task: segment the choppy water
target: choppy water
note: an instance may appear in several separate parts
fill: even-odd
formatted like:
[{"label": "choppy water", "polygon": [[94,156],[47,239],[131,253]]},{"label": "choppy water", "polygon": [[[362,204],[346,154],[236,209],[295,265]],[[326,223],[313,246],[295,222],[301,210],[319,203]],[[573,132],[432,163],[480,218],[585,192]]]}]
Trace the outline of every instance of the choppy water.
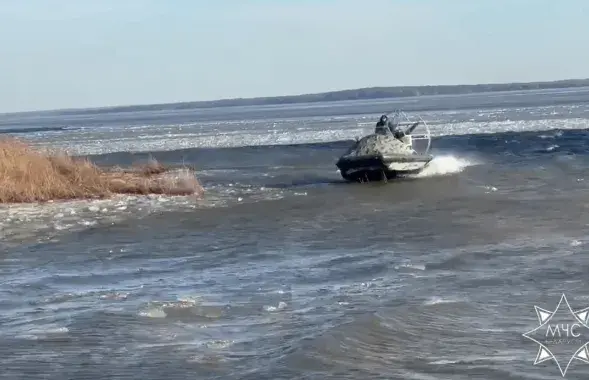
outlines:
[{"label": "choppy water", "polygon": [[[589,89],[555,91],[419,98],[396,101],[353,102],[304,106],[256,107],[195,111],[65,115],[53,114],[2,116],[0,129],[21,135],[39,145],[65,148],[74,153],[91,155],[101,164],[126,164],[152,156],[165,163],[196,165],[207,194],[202,202],[180,197],[121,197],[111,200],[0,207],[0,378],[12,379],[364,379],[554,379],[562,376],[554,361],[533,365],[539,346],[521,335],[538,325],[534,305],[552,311],[564,292],[575,311],[589,306],[587,245],[589,241],[589,195],[586,178],[589,161]],[[390,184],[345,184],[333,165],[355,136],[368,132],[379,113],[395,108],[418,112],[432,127],[434,163],[421,178]],[[589,364],[576,360],[569,365],[565,378],[582,379],[589,369]],[[570,356],[583,344],[575,342],[557,347]],[[559,357],[563,370],[569,358]]]}]

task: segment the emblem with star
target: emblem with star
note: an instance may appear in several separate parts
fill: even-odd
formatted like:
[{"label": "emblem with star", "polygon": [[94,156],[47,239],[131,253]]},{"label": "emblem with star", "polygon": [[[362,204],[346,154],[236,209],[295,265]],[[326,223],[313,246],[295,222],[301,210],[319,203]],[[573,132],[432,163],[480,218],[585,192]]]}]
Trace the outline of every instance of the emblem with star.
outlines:
[{"label": "emblem with star", "polygon": [[573,311],[565,295],[563,293],[559,302],[553,312],[534,305],[539,322],[539,326],[523,334],[524,337],[533,341],[539,345],[539,350],[533,365],[536,365],[551,360],[555,362],[560,371],[561,375],[564,377],[573,360],[578,360],[589,364],[589,307],[585,308],[581,310]]}]

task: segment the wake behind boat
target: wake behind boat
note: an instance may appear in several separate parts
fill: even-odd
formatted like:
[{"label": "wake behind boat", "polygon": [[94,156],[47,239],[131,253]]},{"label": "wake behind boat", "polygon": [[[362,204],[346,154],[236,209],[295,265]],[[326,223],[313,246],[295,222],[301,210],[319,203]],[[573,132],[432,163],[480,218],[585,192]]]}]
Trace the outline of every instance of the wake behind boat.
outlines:
[{"label": "wake behind boat", "polygon": [[[336,163],[341,175],[345,180],[359,182],[388,180],[408,175],[417,174],[427,167],[433,158],[429,153],[431,138],[429,128],[422,118],[415,122],[410,122],[406,115],[400,111],[396,111],[390,121],[388,114],[382,115],[376,126],[374,133],[357,140],[354,145]],[[421,134],[416,128],[420,126],[425,130]]]}]

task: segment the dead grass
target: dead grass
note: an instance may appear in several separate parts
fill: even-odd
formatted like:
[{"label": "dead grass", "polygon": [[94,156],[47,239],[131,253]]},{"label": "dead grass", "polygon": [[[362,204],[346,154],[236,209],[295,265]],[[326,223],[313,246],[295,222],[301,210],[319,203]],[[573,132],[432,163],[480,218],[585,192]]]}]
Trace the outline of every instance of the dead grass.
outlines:
[{"label": "dead grass", "polygon": [[148,194],[191,195],[202,196],[204,190],[197,179],[193,170],[184,168],[179,170],[169,169],[152,159],[147,164],[129,169],[102,169],[86,159],[72,157],[61,152],[45,152],[31,148],[25,143],[13,138],[0,138],[0,203],[44,202],[51,200],[65,200],[87,198],[103,198],[116,194]]}]

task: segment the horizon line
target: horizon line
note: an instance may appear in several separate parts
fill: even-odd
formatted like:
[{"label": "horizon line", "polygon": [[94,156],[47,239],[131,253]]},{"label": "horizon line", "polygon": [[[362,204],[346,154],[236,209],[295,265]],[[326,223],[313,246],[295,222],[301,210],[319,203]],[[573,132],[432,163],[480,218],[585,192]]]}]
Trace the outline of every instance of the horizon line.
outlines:
[{"label": "horizon line", "polygon": [[[73,107],[10,112],[2,112],[0,116],[13,116],[27,114],[60,113],[78,113],[84,111],[109,111],[130,109],[139,110],[144,108],[165,107],[177,105],[187,105],[185,108],[198,109],[222,108],[240,106],[249,106],[315,103],[324,103],[351,100],[362,100],[396,98],[405,98],[425,96],[448,95],[459,95],[469,93],[465,90],[485,86],[497,87],[535,85],[539,86],[546,85],[558,85],[550,89],[582,87],[589,86],[589,78],[571,78],[554,80],[519,82],[498,82],[467,84],[406,85],[388,86],[377,86],[353,88],[320,92],[268,96],[224,98],[210,100],[188,101],[158,103],[130,104],[111,105],[88,107]],[[420,94],[389,96],[368,95],[361,99],[348,99],[295,101],[307,97],[316,97],[364,91],[393,91],[397,90],[406,91],[425,89],[440,89],[442,88],[448,89],[455,88],[462,88],[463,90],[450,94]],[[469,92],[478,93],[512,91],[527,91],[531,89],[491,89]],[[237,104],[223,105],[223,103],[254,103],[257,102],[268,102],[264,104]],[[278,102],[279,99],[290,99],[290,101]]]}]

